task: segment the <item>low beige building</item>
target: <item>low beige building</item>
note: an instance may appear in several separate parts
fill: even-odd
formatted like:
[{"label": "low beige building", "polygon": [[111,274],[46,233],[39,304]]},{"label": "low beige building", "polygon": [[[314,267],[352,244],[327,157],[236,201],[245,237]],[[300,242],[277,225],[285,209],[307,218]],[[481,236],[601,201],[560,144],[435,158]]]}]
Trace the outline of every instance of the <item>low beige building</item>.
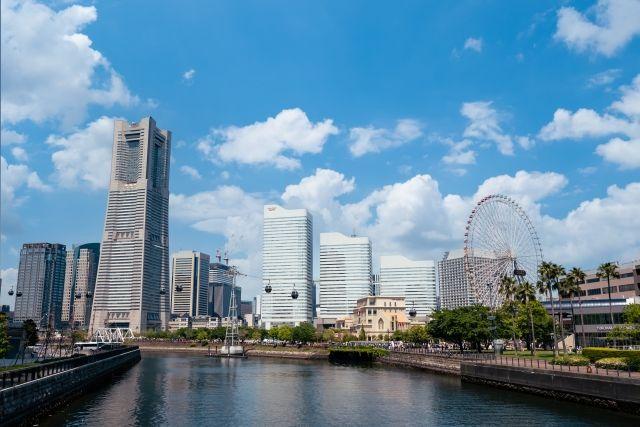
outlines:
[{"label": "low beige building", "polygon": [[377,296],[369,296],[358,300],[352,315],[344,318],[336,320],[336,328],[349,329],[351,333],[358,335],[362,329],[365,332],[368,341],[383,339],[392,335],[395,330],[405,330],[409,328],[410,323],[405,313],[405,297]]}]

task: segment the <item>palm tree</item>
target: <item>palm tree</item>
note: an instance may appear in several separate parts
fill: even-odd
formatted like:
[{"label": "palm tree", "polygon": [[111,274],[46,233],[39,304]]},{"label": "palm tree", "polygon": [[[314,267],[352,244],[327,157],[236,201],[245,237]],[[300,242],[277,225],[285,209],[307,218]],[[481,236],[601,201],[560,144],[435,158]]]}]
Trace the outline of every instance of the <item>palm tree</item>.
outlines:
[{"label": "palm tree", "polygon": [[[516,292],[516,282],[514,278],[506,275],[501,277],[499,288],[499,292],[505,299],[508,303],[512,303]],[[512,338],[516,356],[518,356],[518,346],[516,341],[515,330],[515,313],[512,313]]]},{"label": "palm tree", "polygon": [[572,277],[575,282],[576,288],[575,293],[578,297],[579,306],[580,314],[582,329],[582,341],[581,343],[583,347],[586,346],[586,343],[583,313],[581,303],[581,291],[580,284],[584,284],[586,275],[583,270],[577,267],[573,267],[568,274],[568,277]]},{"label": "palm tree", "polygon": [[[573,277],[569,274],[558,283],[558,293],[560,297],[565,298],[569,298],[570,302],[572,319],[572,327],[575,334],[574,314],[573,301],[573,297],[577,291],[578,295],[581,289]],[[560,324],[563,338],[564,336],[564,323],[561,317]],[[563,340],[563,351],[566,356],[566,346]]]},{"label": "palm tree", "polygon": [[543,261],[538,268],[538,274],[541,280],[537,283],[538,289],[541,293],[548,293],[551,309],[553,321],[553,330],[554,338],[553,345],[554,357],[557,357],[558,353],[556,344],[557,340],[557,334],[555,322],[555,311],[553,295],[553,290],[557,289],[558,278],[564,274],[564,269],[562,266],[549,262]]},{"label": "palm tree", "polygon": [[609,307],[611,324],[613,327],[614,322],[612,310],[611,291],[611,287],[610,282],[611,278],[619,278],[620,276],[617,270],[618,268],[615,263],[608,262],[600,265],[597,270],[596,274],[599,279],[606,277],[607,281],[608,295]]},{"label": "palm tree", "polygon": [[527,308],[530,322],[531,332],[531,353],[533,357],[535,354],[535,334],[533,318],[532,311],[530,306],[529,301],[535,300],[535,290],[533,286],[530,282],[526,281],[521,283],[517,289],[516,294],[519,300],[524,303]]}]

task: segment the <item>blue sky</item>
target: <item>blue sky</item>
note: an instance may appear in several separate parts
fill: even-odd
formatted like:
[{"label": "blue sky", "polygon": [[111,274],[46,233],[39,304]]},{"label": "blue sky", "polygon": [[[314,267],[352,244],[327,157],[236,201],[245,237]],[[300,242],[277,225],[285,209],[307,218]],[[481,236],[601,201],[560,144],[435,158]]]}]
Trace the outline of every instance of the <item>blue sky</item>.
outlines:
[{"label": "blue sky", "polygon": [[[197,249],[213,254],[216,248],[227,247],[236,263],[252,275],[260,275],[260,222],[264,202],[309,208],[314,214],[316,232],[335,230],[370,235],[375,255],[401,253],[411,257],[439,259],[443,251],[461,247],[467,215],[480,196],[497,192],[510,195],[527,210],[541,237],[544,254],[557,262],[589,268],[604,260],[628,260],[640,257],[640,67],[640,4],[638,0],[551,2],[464,1],[458,2],[231,2],[91,2],[77,5],[61,2],[46,3],[2,1],[2,209],[0,263],[5,288],[14,283],[21,243],[42,240],[70,244],[100,241],[106,204],[113,117],[135,120],[151,114],[161,127],[172,130],[170,250]],[[245,287],[250,295],[258,286],[250,280]],[[10,301],[3,290],[1,303]]]}]

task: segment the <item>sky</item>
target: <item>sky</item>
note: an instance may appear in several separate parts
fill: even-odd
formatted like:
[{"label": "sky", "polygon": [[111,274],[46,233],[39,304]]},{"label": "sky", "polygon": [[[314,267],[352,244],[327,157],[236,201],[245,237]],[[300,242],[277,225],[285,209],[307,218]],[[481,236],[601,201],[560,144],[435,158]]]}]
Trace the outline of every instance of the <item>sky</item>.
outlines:
[{"label": "sky", "polygon": [[233,262],[251,277],[242,278],[243,300],[257,294],[260,285],[262,209],[265,202],[310,210],[314,217],[314,235],[328,230],[371,237],[375,267],[380,255],[401,254],[414,259],[441,259],[445,251],[462,248],[467,218],[476,202],[490,193],[510,196],[524,209],[537,231],[545,258],[564,265],[591,268],[605,261],[631,261],[640,256],[640,0],[541,1],[529,2],[497,1],[348,1],[216,1],[142,1],[48,2],[1,0],[1,176],[0,263],[3,281],[1,304],[14,303],[5,291],[16,282],[20,246],[26,242],[54,242],[69,245],[100,241],[106,208],[114,118],[136,121],[149,115],[172,134],[170,185],[170,251],[194,249],[214,255],[217,248],[228,251]]}]

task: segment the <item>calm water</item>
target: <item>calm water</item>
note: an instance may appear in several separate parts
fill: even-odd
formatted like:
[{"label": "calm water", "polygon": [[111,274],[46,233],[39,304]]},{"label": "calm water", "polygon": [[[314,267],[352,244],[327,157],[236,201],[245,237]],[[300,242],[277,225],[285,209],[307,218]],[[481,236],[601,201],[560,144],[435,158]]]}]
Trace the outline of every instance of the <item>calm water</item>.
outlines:
[{"label": "calm water", "polygon": [[178,354],[157,355],[144,354],[141,362],[108,385],[83,397],[54,415],[44,420],[43,425],[82,425],[97,426],[158,425],[186,426],[197,425],[271,425],[284,426],[307,425],[452,425],[569,425],[640,425],[640,420],[604,410],[476,385],[462,384],[459,379],[414,370],[334,366],[326,362],[288,361],[255,358],[225,360]]}]

